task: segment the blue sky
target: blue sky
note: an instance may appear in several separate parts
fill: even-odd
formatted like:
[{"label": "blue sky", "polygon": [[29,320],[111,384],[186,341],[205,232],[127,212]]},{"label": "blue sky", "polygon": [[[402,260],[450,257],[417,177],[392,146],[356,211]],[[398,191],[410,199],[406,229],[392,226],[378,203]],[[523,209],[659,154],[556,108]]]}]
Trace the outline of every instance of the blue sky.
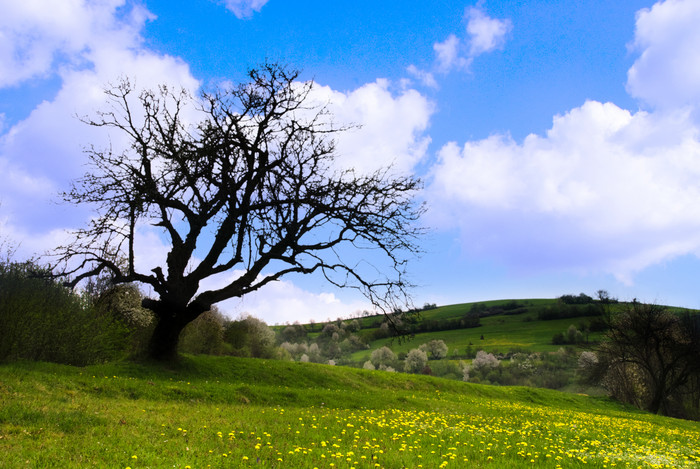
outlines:
[{"label": "blue sky", "polygon": [[[331,102],[338,120],[362,124],[362,129],[338,142],[344,157],[360,168],[392,163],[425,179],[425,189],[420,195],[430,208],[423,221],[431,230],[423,244],[425,255],[411,266],[415,301],[443,304],[501,298],[548,297],[606,289],[616,297],[700,308],[700,27],[700,1],[686,0],[605,2],[601,1],[331,1],[233,0],[61,0],[0,1],[0,237],[19,246],[16,257],[26,257],[58,245],[70,229],[83,225],[91,215],[83,209],[57,204],[57,194],[84,171],[82,146],[120,141],[84,126],[74,116],[94,113],[105,101],[99,90],[122,77],[130,77],[142,88],[168,81],[191,89],[244,79],[245,69],[270,59],[301,69],[303,79],[316,81],[319,96]],[[231,315],[249,312],[271,323],[352,315],[368,306],[352,292],[334,290],[314,277],[293,277],[241,300],[227,301],[221,308]],[[157,234],[144,227],[139,240],[143,265],[158,263],[164,249]]]}]

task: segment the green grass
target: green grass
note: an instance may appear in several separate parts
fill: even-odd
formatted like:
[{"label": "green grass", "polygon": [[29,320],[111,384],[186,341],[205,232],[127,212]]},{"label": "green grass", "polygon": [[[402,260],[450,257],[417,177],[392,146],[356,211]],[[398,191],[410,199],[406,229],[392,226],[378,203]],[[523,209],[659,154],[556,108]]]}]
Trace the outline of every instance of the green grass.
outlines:
[{"label": "green grass", "polygon": [[145,364],[120,363],[80,368],[40,363],[0,364],[0,465],[4,467],[82,467],[135,468],[158,467],[195,468],[208,467],[392,468],[407,467],[697,467],[700,462],[700,424],[660,417],[620,406],[606,399],[531,388],[483,386],[429,377],[310,364],[217,357],[185,357],[180,364],[167,368]]},{"label": "green grass", "polygon": [[533,307],[534,306],[550,306],[556,304],[557,299],[531,299],[521,300],[506,299],[502,300],[493,300],[474,303],[466,303],[443,306],[420,312],[422,319],[427,320],[435,319],[436,320],[443,320],[458,319],[465,315],[471,308],[475,304],[483,304],[488,307],[502,306],[514,301],[523,306]]},{"label": "green grass", "polygon": [[[552,352],[558,350],[562,345],[552,345],[552,338],[555,334],[566,331],[570,325],[577,325],[590,319],[585,317],[550,320],[538,320],[535,311],[516,315],[497,315],[481,318],[481,326],[474,328],[428,332],[416,334],[411,340],[399,342],[398,340],[389,338],[372,341],[369,349],[356,352],[350,356],[351,361],[360,362],[368,360],[372,351],[385,345],[390,347],[397,354],[408,351],[434,339],[444,340],[448,347],[450,356],[456,350],[461,356],[470,345],[473,351],[482,350],[492,353],[496,352],[505,353],[512,350],[521,350],[531,352]],[[452,305],[421,313],[426,318],[444,317],[451,318],[460,311],[469,310],[465,305]],[[588,341],[597,341],[601,338],[601,333],[591,333]],[[544,303],[552,300],[526,300]]]}]

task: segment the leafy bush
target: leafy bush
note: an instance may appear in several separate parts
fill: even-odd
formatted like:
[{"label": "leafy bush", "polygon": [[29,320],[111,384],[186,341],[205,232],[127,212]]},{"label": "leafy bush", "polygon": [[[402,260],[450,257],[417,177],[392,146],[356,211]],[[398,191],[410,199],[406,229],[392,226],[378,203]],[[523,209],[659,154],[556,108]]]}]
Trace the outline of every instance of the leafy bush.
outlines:
[{"label": "leafy bush", "polygon": [[32,263],[1,263],[0,269],[0,361],[23,359],[54,362],[75,365],[84,365],[114,359],[127,353],[129,341],[129,332],[127,326],[110,315],[102,313],[85,297],[77,294],[62,285],[59,281],[47,277],[48,272]]},{"label": "leafy bush", "polygon": [[179,344],[178,348],[180,352],[195,354],[221,355],[226,348],[223,338],[225,319],[214,306],[212,310],[204,313],[185,327],[180,336]]},{"label": "leafy bush", "polygon": [[430,359],[437,360],[447,357],[448,347],[443,340],[432,340],[429,342],[421,345],[419,348],[427,353]]},{"label": "leafy bush", "polygon": [[245,316],[238,320],[232,321],[225,326],[223,336],[223,340],[231,346],[233,355],[240,356],[260,358],[273,358],[276,352],[275,341],[275,333],[268,327],[266,323],[252,316]]},{"label": "leafy bush", "polygon": [[419,373],[423,371],[427,364],[428,360],[427,354],[423,351],[419,349],[412,349],[407,355],[404,364],[404,371],[408,373]]},{"label": "leafy bush", "polygon": [[492,353],[488,353],[482,350],[479,350],[476,355],[476,356],[472,362],[472,368],[477,371],[487,370],[498,367],[500,365],[500,361]]},{"label": "leafy bush", "polygon": [[305,327],[297,322],[291,325],[284,328],[279,334],[279,341],[282,342],[296,343],[305,341],[307,337],[307,332]]},{"label": "leafy bush", "polygon": [[572,345],[583,343],[584,339],[584,335],[576,326],[572,324],[567,328],[566,332],[560,332],[555,334],[552,339],[552,344],[557,345],[573,344]]},{"label": "leafy bush", "polygon": [[389,366],[393,365],[397,359],[396,355],[388,346],[384,346],[373,351],[370,356],[371,363],[376,367],[378,367],[382,365]]},{"label": "leafy bush", "polygon": [[562,303],[571,305],[574,304],[578,305],[585,304],[590,304],[594,303],[594,299],[591,297],[581,292],[578,296],[570,294],[562,295],[559,299]]},{"label": "leafy bush", "polygon": [[93,302],[98,314],[107,315],[125,325],[129,332],[130,340],[129,349],[131,354],[135,356],[143,355],[146,350],[155,325],[155,317],[151,311],[142,307],[143,296],[136,285],[130,284],[109,285],[105,282],[104,288],[95,289],[92,280],[87,289],[88,295],[94,298]]},{"label": "leafy bush", "polygon": [[294,360],[300,360],[301,356],[309,352],[309,346],[305,343],[295,343],[283,342],[279,347],[287,352],[288,352],[290,357]]}]

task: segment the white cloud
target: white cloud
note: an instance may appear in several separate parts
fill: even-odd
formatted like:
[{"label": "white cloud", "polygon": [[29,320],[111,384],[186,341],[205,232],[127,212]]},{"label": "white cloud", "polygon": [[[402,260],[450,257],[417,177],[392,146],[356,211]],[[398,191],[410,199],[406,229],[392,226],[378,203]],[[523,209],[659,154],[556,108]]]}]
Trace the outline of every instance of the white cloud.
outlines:
[{"label": "white cloud", "polygon": [[346,93],[337,91],[325,86],[319,86],[315,88],[313,99],[320,103],[328,103],[328,108],[338,124],[359,126],[337,135],[337,148],[339,156],[339,163],[345,167],[351,167],[361,172],[371,171],[393,165],[398,172],[411,172],[416,164],[424,157],[430,140],[424,133],[427,128],[434,109],[433,104],[417,91],[410,89],[402,91],[395,97],[390,90],[390,82],[381,79]]},{"label": "white cloud", "polygon": [[469,56],[475,57],[481,54],[502,48],[504,46],[507,35],[512,29],[512,22],[508,19],[503,20],[491,18],[487,15],[479,8],[471,7],[466,10],[465,17],[468,21],[466,30],[470,37],[469,42]]},{"label": "white cloud", "polygon": [[76,116],[92,115],[104,107],[105,99],[102,88],[124,76],[129,77],[140,87],[154,87],[166,77],[173,83],[192,89],[198,88],[198,81],[191,76],[188,66],[178,59],[158,54],[142,47],[141,31],[151,15],[139,5],[124,11],[123,1],[81,2],[77,1],[58,2],[55,9],[47,8],[43,1],[11,2],[12,29],[3,46],[8,55],[2,55],[3,65],[0,70],[17,67],[14,76],[5,76],[4,84],[13,84],[35,76],[54,74],[61,80],[60,89],[52,99],[42,102],[23,120],[8,128],[0,138],[0,193],[4,212],[13,224],[22,225],[30,236],[35,230],[56,229],[86,219],[86,211],[56,206],[59,191],[68,189],[69,181],[81,175],[85,159],[82,147],[92,144],[99,148],[112,144],[118,149],[121,141],[119,135],[107,136],[103,129],[92,128],[80,122]]},{"label": "white cloud", "polygon": [[269,284],[257,291],[246,295],[241,298],[233,298],[220,303],[218,307],[230,317],[248,313],[263,320],[269,324],[279,324],[297,321],[304,323],[310,320],[321,321],[360,314],[364,310],[373,311],[371,304],[364,300],[341,301],[333,292],[314,293],[296,286],[293,282],[284,279]]},{"label": "white cloud", "polygon": [[455,144],[445,145],[440,152],[428,196],[433,209],[433,223],[461,228],[465,248],[522,269],[559,268],[586,271],[597,270],[615,274],[622,279],[629,279],[634,272],[672,257],[700,250],[700,186],[700,144],[697,130],[684,112],[662,116],[640,112],[632,114],[610,103],[604,104],[591,101],[556,119],[546,136],[529,135],[520,145],[506,136],[494,136],[459,147]]},{"label": "white cloud", "polygon": [[[98,43],[115,42],[123,46],[133,46],[138,37],[134,32],[142,27],[145,20],[154,18],[144,9],[135,5],[123,17],[118,10],[124,6],[126,0],[108,0],[94,1],[68,0],[48,3],[44,0],[6,1],[2,2],[3,13],[0,17],[0,86],[10,86],[35,77],[42,77],[57,71],[57,67],[63,66],[80,68],[86,66],[86,55],[95,48]],[[124,44],[123,39],[129,40],[130,44]]]},{"label": "white cloud", "polygon": [[436,56],[437,67],[440,72],[447,72],[456,69],[467,69],[471,63],[471,57],[467,58],[460,55],[460,47],[461,49],[460,39],[451,33],[445,41],[435,43],[433,46]]},{"label": "white cloud", "polygon": [[649,266],[687,254],[700,255],[700,131],[697,115],[700,94],[697,87],[700,43],[697,2],[668,1],[638,13],[634,46],[641,54],[629,72],[628,88],[632,94],[655,107],[653,112],[630,112],[613,104],[590,101],[554,119],[552,127],[544,136],[530,135],[520,143],[505,135],[495,135],[483,140],[467,142],[461,147],[454,143],[443,146],[433,169],[431,183],[426,194],[433,208],[430,215],[435,226],[459,228],[465,250],[522,270],[561,270],[610,273],[630,283],[635,273]]},{"label": "white cloud", "polygon": [[226,8],[233,12],[236,17],[240,19],[249,19],[256,12],[260,12],[262,8],[269,0],[225,0]]},{"label": "white cloud", "polygon": [[[407,67],[407,72],[412,76],[418,79],[420,83],[430,88],[436,89],[438,88],[438,84],[433,74],[433,73],[418,69],[415,65],[412,64]],[[406,88],[410,87],[410,80],[406,78]]]},{"label": "white cloud", "polygon": [[628,89],[630,94],[659,109],[673,108],[687,105],[700,106],[700,32],[700,2],[693,0],[670,0],[656,3],[651,9],[642,9],[637,16],[635,35],[631,48],[641,54],[628,73]]},{"label": "white cloud", "polygon": [[468,37],[460,37],[451,33],[443,42],[434,42],[433,47],[435,55],[432,71],[421,70],[414,65],[410,65],[407,70],[409,74],[417,78],[425,85],[434,88],[438,87],[432,72],[438,72],[444,74],[455,70],[468,71],[475,57],[494,50],[503,48],[508,34],[512,29],[512,22],[508,19],[495,19],[490,17],[478,7],[471,7],[465,10],[464,18],[467,22],[466,31]]}]

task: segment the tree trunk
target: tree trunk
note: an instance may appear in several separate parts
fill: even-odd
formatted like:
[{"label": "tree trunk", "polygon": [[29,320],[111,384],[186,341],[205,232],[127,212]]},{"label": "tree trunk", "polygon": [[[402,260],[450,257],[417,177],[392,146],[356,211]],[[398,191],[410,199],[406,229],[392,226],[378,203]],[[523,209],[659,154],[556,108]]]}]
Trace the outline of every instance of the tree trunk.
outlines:
[{"label": "tree trunk", "polygon": [[180,334],[187,323],[182,321],[178,321],[173,318],[159,318],[149,342],[148,354],[149,358],[159,361],[167,362],[168,361],[175,361],[178,357],[178,346]]},{"label": "tree trunk", "polygon": [[153,311],[158,321],[149,342],[148,353],[148,357],[155,360],[164,362],[177,360],[178,356],[178,346],[180,334],[184,328],[201,314],[211,307],[194,302],[189,305],[178,307],[160,300],[143,299],[143,306]]},{"label": "tree trunk", "polygon": [[652,398],[648,406],[647,410],[655,414],[659,414],[662,409],[664,405],[667,394],[665,391],[666,387],[665,382],[660,379],[659,382],[653,382],[653,387]]}]

